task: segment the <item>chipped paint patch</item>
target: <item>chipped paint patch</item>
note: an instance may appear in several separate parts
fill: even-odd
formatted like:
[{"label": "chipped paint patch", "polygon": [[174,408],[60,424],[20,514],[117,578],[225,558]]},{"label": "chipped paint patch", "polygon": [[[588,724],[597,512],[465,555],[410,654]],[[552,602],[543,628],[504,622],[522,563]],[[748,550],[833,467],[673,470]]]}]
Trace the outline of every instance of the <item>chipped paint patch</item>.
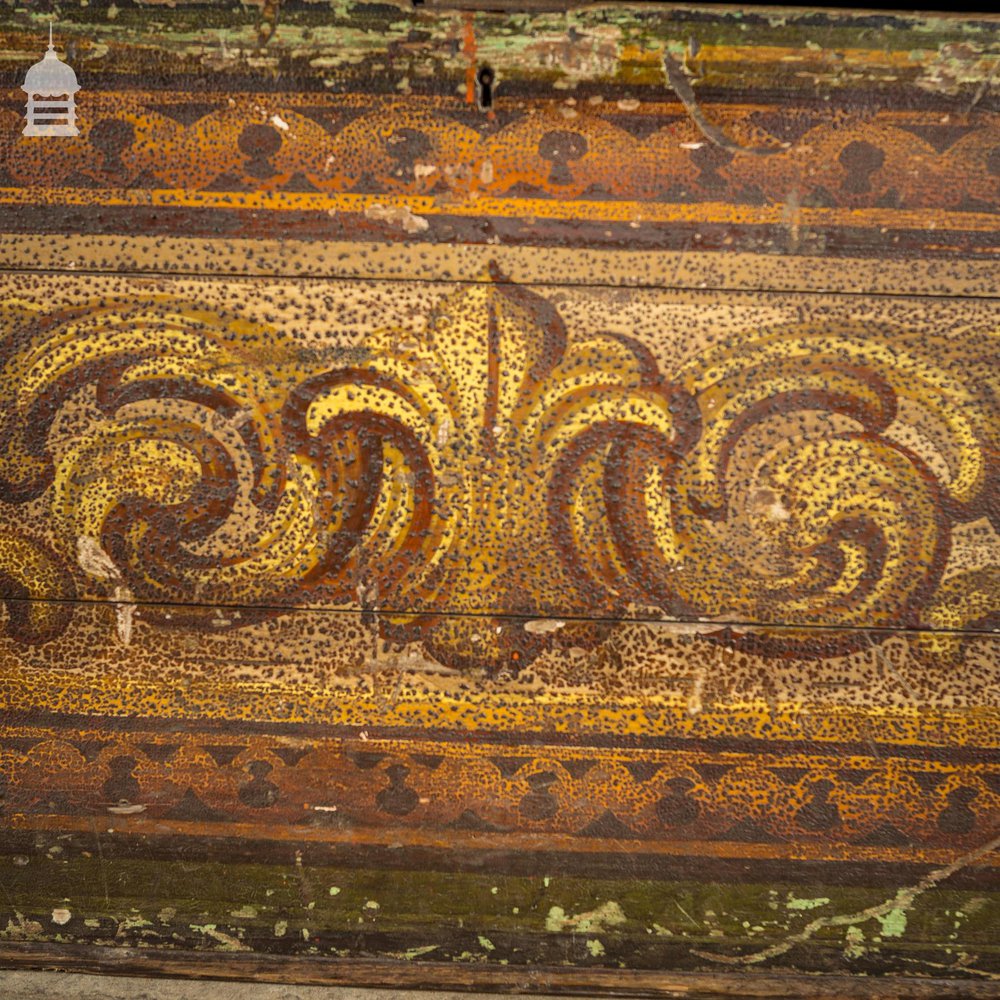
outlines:
[{"label": "chipped paint patch", "polygon": [[882,933],[884,937],[897,938],[902,936],[906,929],[907,923],[907,919],[905,911],[899,907],[891,910],[886,914],[877,918],[882,928]]},{"label": "chipped paint patch", "polygon": [[400,227],[408,234],[415,234],[427,231],[429,227],[429,223],[424,217],[414,214],[408,206],[402,205],[385,205],[380,202],[376,202],[365,207],[364,216],[373,221],[385,222],[391,225]]},{"label": "chipped paint patch", "polygon": [[11,940],[30,940],[43,935],[44,929],[41,923],[32,919],[26,919],[21,912],[15,910],[14,919],[8,919],[6,927],[0,934],[0,938]]},{"label": "chipped paint patch", "polygon": [[993,54],[972,43],[965,42],[949,42],[942,45],[933,59],[924,68],[922,75],[915,81],[917,86],[926,91],[954,96],[973,86],[978,86],[975,103],[979,101],[989,89],[1000,68],[1000,60]]},{"label": "chipped paint patch", "polygon": [[203,934],[218,943],[220,947],[215,950],[226,951],[251,951],[249,947],[234,937],[218,929],[216,924],[210,923],[202,925],[190,925],[192,931]]},{"label": "chipped paint patch", "polygon": [[797,898],[790,896],[786,904],[787,909],[800,911],[811,910],[830,903],[830,899],[826,897],[808,898]]},{"label": "chipped paint patch", "polygon": [[615,901],[608,901],[596,909],[568,917],[563,907],[554,906],[550,909],[546,919],[546,929],[552,932],[560,932],[566,930],[583,933],[599,932],[626,922],[627,918],[619,903]]},{"label": "chipped paint patch", "polygon": [[849,926],[845,933],[845,941],[844,956],[849,959],[856,959],[864,956],[867,950],[864,945],[865,939],[865,935],[861,928],[854,926]]},{"label": "chipped paint patch", "polygon": [[546,634],[560,630],[566,625],[566,621],[550,619],[534,619],[524,623],[524,630],[532,634]]}]

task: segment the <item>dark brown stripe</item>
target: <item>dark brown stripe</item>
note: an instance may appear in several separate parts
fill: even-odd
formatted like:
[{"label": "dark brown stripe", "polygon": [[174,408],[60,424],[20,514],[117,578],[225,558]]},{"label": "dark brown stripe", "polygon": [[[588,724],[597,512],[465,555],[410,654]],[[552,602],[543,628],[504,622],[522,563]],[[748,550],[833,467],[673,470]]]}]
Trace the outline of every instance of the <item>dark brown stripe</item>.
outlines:
[{"label": "dark brown stripe", "polygon": [[[894,890],[917,882],[939,865],[912,862],[811,860],[805,861],[782,858],[722,858],[704,854],[674,855],[621,851],[605,852],[537,851],[399,846],[301,841],[256,840],[242,837],[168,836],[132,835],[118,832],[100,837],[100,852],[105,861],[208,862],[342,868],[348,870],[459,872],[531,877],[558,876],[605,880],[697,881],[749,884],[867,886],[884,886]],[[0,857],[43,855],[50,843],[60,845],[62,858],[96,850],[94,835],[81,832],[64,833],[0,829]],[[953,890],[1000,891],[1000,866],[970,866],[950,876],[946,885]]]},{"label": "dark brown stripe", "polygon": [[467,730],[426,729],[415,727],[344,726],[315,723],[266,722],[241,719],[187,719],[101,716],[78,713],[62,714],[41,710],[7,710],[1,719],[6,726],[37,726],[67,731],[91,731],[210,734],[216,733],[259,734],[318,739],[359,739],[363,729],[367,740],[408,740],[417,744],[429,742],[527,747],[557,746],[605,749],[666,750],[762,754],[772,758],[784,755],[856,756],[987,764],[1000,763],[1000,746],[920,746],[869,741],[850,742],[738,738],[699,738],[591,733],[573,734],[554,731],[482,731],[470,734]]},{"label": "dark brown stripe", "polygon": [[[825,227],[803,226],[793,250],[789,227],[696,222],[644,223],[636,230],[627,223],[573,219],[545,219],[543,225],[526,225],[521,219],[490,216],[485,232],[482,219],[442,214],[426,217],[429,227],[418,242],[483,245],[490,235],[511,246],[579,247],[594,250],[627,250],[757,252],[884,258],[903,258],[917,254],[926,258],[983,260],[1000,253],[998,232],[988,231],[889,229],[883,233],[876,227]],[[193,237],[273,237],[276,225],[296,239],[414,242],[411,236],[392,226],[367,220],[363,215],[340,213],[335,221],[326,212],[185,207],[19,205],[0,207],[0,233],[21,234],[129,235],[136,232]]]}]

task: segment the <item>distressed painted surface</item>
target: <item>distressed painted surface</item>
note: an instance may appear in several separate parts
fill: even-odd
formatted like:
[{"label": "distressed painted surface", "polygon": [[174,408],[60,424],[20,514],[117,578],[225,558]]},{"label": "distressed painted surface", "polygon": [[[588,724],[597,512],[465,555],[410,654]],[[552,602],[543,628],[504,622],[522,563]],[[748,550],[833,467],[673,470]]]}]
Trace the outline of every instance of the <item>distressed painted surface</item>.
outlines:
[{"label": "distressed painted surface", "polygon": [[[6,231],[261,236],[273,225],[314,240],[419,240],[437,243],[774,252],[995,260],[998,123],[992,76],[1000,59],[995,20],[832,15],[611,8],[537,15],[417,11],[392,5],[267,4],[237,12],[170,4],[144,10],[95,2],[63,18],[62,37],[73,62],[92,84],[77,96],[81,135],[63,144],[61,157],[46,156],[43,142],[18,137],[23,93],[11,88],[0,108],[0,204],[7,208]],[[16,73],[31,60],[48,15],[14,9],[0,28],[0,60]],[[484,66],[494,74],[490,108],[482,108],[477,75]]]},{"label": "distressed painted surface", "polygon": [[[60,14],[75,60],[98,76],[125,74],[138,65],[155,70],[155,78],[197,72],[242,90],[249,75],[265,82],[285,73],[308,80],[313,91],[363,88],[372,93],[439,91],[464,99],[470,96],[469,60],[488,60],[497,71],[498,87],[526,84],[533,90],[571,91],[594,86],[630,85],[644,89],[661,86],[663,53],[686,59],[703,84],[738,91],[773,88],[785,95],[812,94],[818,84],[840,91],[864,89],[890,97],[909,90],[937,98],[976,97],[997,53],[996,18],[982,14],[959,17],[753,9],[658,8],[654,5],[599,5],[570,11],[504,11],[501,2],[491,11],[427,8],[416,10],[408,3],[363,4],[355,2],[256,4],[240,9],[181,1],[173,4],[120,5],[95,2]],[[15,7],[4,14],[7,45],[3,54],[7,66],[28,65],[36,49],[32,35],[47,29],[47,11]]]},{"label": "distressed painted surface", "polygon": [[651,101],[632,98],[596,103],[585,97],[520,100],[487,115],[452,98],[355,98],[305,94],[191,95],[183,93],[80,94],[81,136],[67,141],[66,155],[53,159],[37,140],[19,137],[19,97],[11,91],[3,122],[6,183],[0,194],[12,232],[129,233],[139,221],[145,234],[261,236],[260,212],[304,238],[328,240],[421,240],[446,243],[783,252],[996,259],[995,215],[1000,127],[995,112],[941,114],[941,108],[886,112],[804,105],[791,112],[771,102],[716,104],[703,111],[732,147],[712,142],[668,90]]},{"label": "distressed painted surface", "polygon": [[[798,933],[811,947],[799,950],[800,963],[814,971],[928,968],[936,955],[950,955],[955,972],[965,964],[984,973],[996,966],[996,898],[964,888],[918,893],[901,900],[869,885],[813,882],[808,889],[764,867],[764,881],[660,880],[654,886],[635,879],[513,873],[440,873],[344,867],[299,855],[294,863],[198,862],[163,874],[154,906],[134,888],[149,876],[149,864],[120,852],[105,858],[80,858],[73,842],[54,854],[37,851],[15,871],[8,886],[14,906],[32,907],[41,882],[58,902],[53,911],[12,919],[3,933],[7,941],[22,942],[57,933],[78,942],[145,948],[195,946],[215,955],[258,951],[305,957],[374,955],[415,964],[449,961],[473,967],[506,956],[515,968],[535,963],[558,965],[698,968],[700,951],[722,958],[743,953],[750,958]],[[68,879],[90,890],[65,899],[59,888]],[[467,927],[470,911],[477,915],[476,927]]]},{"label": "distressed painted surface", "polygon": [[[822,715],[795,721],[776,719],[779,737],[707,738],[701,734],[709,727],[730,732],[738,729],[717,706],[684,735],[646,736],[627,747],[576,746],[567,733],[551,733],[541,748],[527,733],[482,732],[476,746],[456,745],[447,733],[417,735],[368,725],[348,735],[345,727],[290,724],[278,733],[185,733],[156,722],[102,723],[67,739],[52,725],[23,725],[5,730],[4,765],[14,778],[5,791],[8,825],[19,832],[100,829],[147,835],[168,830],[217,836],[233,835],[310,845],[389,844],[427,848],[446,843],[454,850],[543,848],[573,853],[613,872],[626,845],[637,871],[668,869],[678,856],[704,852],[716,858],[851,860],[870,863],[949,862],[958,848],[976,851],[996,820],[1000,772],[972,746],[945,748],[897,730],[878,737],[804,737],[822,726]],[[412,689],[402,691],[398,714],[413,720]],[[381,699],[378,691],[368,699],[370,718]]]},{"label": "distressed painted surface", "polygon": [[[117,947],[129,962],[179,963],[193,949],[244,975],[239,957],[281,956],[287,975],[310,978],[309,961],[367,981],[427,981],[452,964],[473,982],[519,984],[509,969],[542,965],[552,985],[600,986],[612,969],[635,976],[622,989],[668,990],[657,974],[741,968],[995,980],[1000,760],[997,753],[1000,580],[996,291],[997,124],[994,22],[614,10],[527,16],[283,4],[237,14],[183,5],[142,10],[91,5],[63,24],[81,78],[80,137],[51,150],[21,136],[17,91],[0,107],[0,595],[4,606],[0,644],[0,958],[25,961],[58,944],[67,963]],[[5,61],[26,66],[40,16],[13,10],[2,25]],[[475,74],[487,62],[497,75],[493,106],[483,109]]]},{"label": "distressed painted surface", "polygon": [[[508,643],[489,616],[562,619],[695,618],[720,626],[907,626],[954,634],[917,641],[928,655],[957,653],[962,633],[987,620],[997,585],[995,311],[992,302],[936,303],[897,299],[871,305],[862,320],[854,303],[793,296],[551,290],[542,293],[497,281],[466,286],[334,285],[9,278],[2,498],[9,539],[4,570],[32,597],[179,603],[193,597],[208,608],[207,628],[232,627],[216,606],[371,608],[391,633],[398,612],[465,616],[465,628],[429,622],[423,639],[444,667],[518,668],[552,646],[594,645],[589,621],[539,623]],[[60,623],[29,619],[8,629],[27,644],[57,637]],[[795,637],[757,632],[747,642],[772,652],[795,647]],[[180,624],[149,609],[147,623]]]}]

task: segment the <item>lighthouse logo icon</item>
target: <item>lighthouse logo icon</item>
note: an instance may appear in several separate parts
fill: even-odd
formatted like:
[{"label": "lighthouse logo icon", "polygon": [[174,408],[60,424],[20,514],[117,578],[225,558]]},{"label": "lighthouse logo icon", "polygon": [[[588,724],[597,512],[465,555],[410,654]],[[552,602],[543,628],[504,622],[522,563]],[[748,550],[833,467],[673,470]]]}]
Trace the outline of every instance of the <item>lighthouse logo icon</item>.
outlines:
[{"label": "lighthouse logo icon", "polygon": [[24,136],[76,136],[80,133],[76,125],[75,95],[80,89],[74,70],[57,55],[52,40],[52,27],[50,23],[48,48],[43,58],[28,69],[21,89],[27,93],[26,125],[23,131]]}]

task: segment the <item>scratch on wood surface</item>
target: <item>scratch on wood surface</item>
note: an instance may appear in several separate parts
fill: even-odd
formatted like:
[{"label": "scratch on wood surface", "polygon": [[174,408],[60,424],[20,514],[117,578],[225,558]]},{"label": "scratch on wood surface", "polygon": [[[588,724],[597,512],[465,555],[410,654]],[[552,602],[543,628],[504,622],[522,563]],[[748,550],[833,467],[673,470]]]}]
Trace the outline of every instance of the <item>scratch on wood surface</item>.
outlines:
[{"label": "scratch on wood surface", "polygon": [[977,89],[970,103],[966,113],[970,113],[983,98],[987,94],[1000,67],[1000,60],[995,60],[992,64],[988,74],[986,75]]},{"label": "scratch on wood surface", "polygon": [[752,147],[744,146],[731,139],[717,126],[708,120],[699,106],[694,92],[680,64],[668,52],[664,52],[663,57],[664,69],[668,82],[694,122],[705,137],[715,145],[731,153],[764,156],[783,152],[791,146],[788,142],[772,147]]},{"label": "scratch on wood surface", "polygon": [[848,914],[841,914],[817,918],[805,926],[802,930],[767,948],[744,955],[723,955],[692,949],[692,954],[710,961],[732,965],[747,965],[758,964],[787,953],[795,946],[806,942],[818,931],[828,927],[842,927],[860,924],[875,919],[884,920],[896,914],[901,915],[902,926],[905,927],[905,914],[918,897],[948,878],[1000,848],[1000,836],[996,836],[988,842],[960,857],[948,865],[936,869],[912,886],[902,888],[892,897],[874,906]]},{"label": "scratch on wood surface", "polygon": [[103,581],[121,581],[120,571],[109,555],[105,552],[98,539],[91,536],[84,535],[77,538],[77,560],[80,567],[86,574]]},{"label": "scratch on wood surface", "polygon": [[113,600],[116,634],[121,645],[129,647],[132,637],[133,623],[136,607],[131,589],[123,582],[120,570],[101,545],[99,540],[91,536],[84,535],[77,538],[77,560],[80,567],[86,574],[98,580],[114,583]]},{"label": "scratch on wood surface", "polygon": [[954,973],[959,972],[982,977],[987,979],[1000,981],[1000,974],[977,968],[967,963],[972,956],[964,955],[952,963],[940,963],[925,959],[918,959],[903,957],[902,961],[912,964],[918,964],[926,967]]},{"label": "scratch on wood surface", "polygon": [[[907,681],[901,672],[897,669],[884,649],[873,641],[868,635],[868,643],[873,652],[877,662],[882,669],[896,681],[912,704],[919,705],[919,699],[912,687]],[[905,646],[901,654],[905,656]]]}]

